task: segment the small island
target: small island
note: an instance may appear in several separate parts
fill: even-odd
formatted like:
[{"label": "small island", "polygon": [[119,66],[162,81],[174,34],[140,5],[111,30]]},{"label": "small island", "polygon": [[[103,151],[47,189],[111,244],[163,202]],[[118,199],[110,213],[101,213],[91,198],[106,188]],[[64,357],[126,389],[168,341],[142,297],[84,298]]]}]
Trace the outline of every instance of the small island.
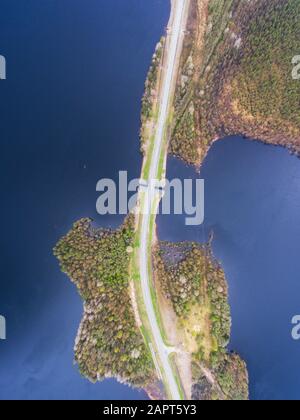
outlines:
[{"label": "small island", "polygon": [[77,222],[66,236],[59,241],[54,250],[54,254],[59,260],[61,269],[72,281],[76,285],[84,304],[84,313],[75,343],[75,360],[79,367],[80,373],[93,382],[100,381],[105,378],[114,377],[123,383],[138,387],[145,387],[154,381],[154,369],[152,361],[136,322],[130,295],[129,276],[129,270],[130,256],[134,234],[132,217],[128,217],[122,226],[116,231],[101,229],[93,229],[91,219],[83,219]]}]

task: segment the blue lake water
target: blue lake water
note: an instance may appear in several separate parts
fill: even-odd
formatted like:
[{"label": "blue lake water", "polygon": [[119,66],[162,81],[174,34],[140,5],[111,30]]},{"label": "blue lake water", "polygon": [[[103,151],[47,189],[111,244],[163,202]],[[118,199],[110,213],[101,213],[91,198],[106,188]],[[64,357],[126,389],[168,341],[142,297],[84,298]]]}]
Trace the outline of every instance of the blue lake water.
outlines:
[{"label": "blue lake water", "polygon": [[205,224],[200,227],[186,227],[182,216],[159,216],[158,227],[160,239],[173,241],[190,240],[202,242],[208,238],[209,232],[214,231],[213,249],[216,256],[222,264],[228,279],[233,323],[230,349],[238,352],[247,361],[250,377],[250,393],[252,399],[300,399],[300,371],[298,366],[300,350],[300,341],[293,341],[291,337],[292,317],[300,313],[300,268],[299,249],[300,227],[300,160],[283,149],[270,146],[236,137],[231,137],[214,144],[205,161],[199,176],[194,170],[175,159],[169,159],[168,168],[168,178],[203,178],[205,182]]},{"label": "blue lake water", "polygon": [[[7,58],[7,81],[0,83],[1,163],[0,172],[2,229],[0,240],[1,259],[0,272],[0,314],[7,317],[7,341],[0,341],[0,398],[81,399],[133,399],[146,398],[144,394],[110,380],[94,386],[79,376],[76,366],[72,365],[74,340],[82,313],[82,305],[75,288],[59,270],[51,249],[60,237],[70,229],[72,223],[83,216],[93,217],[98,225],[118,225],[123,217],[98,217],[95,210],[97,180],[104,177],[117,179],[118,170],[128,170],[131,178],[139,176],[141,160],[138,150],[140,100],[151,55],[168,19],[170,6],[168,0],[89,0],[2,0],[0,19],[0,53]],[[231,348],[239,352],[246,360],[249,367],[252,399],[300,398],[300,374],[297,366],[300,343],[291,340],[291,317],[300,312],[299,297],[300,293],[298,243],[300,231],[300,160],[283,150],[238,138],[230,138],[214,145],[203,166],[201,175],[206,180],[206,218],[204,227],[185,228],[182,216],[159,217],[159,234],[162,239],[203,241],[211,230],[215,232],[214,250],[224,267],[229,283],[233,322]],[[196,177],[195,171],[170,158],[168,177]]]},{"label": "blue lake water", "polygon": [[121,217],[101,218],[96,215],[96,182],[103,177],[116,178],[119,170],[128,170],[131,178],[140,174],[139,133],[140,102],[151,56],[169,17],[169,2],[165,0],[42,0],[2,0],[0,19],[0,53],[7,58],[7,80],[0,83],[0,121],[1,131],[0,150],[1,162],[0,173],[2,230],[0,240],[0,314],[7,318],[7,341],[0,341],[0,398],[127,399],[145,399],[144,394],[110,380],[94,386],[79,376],[76,366],[72,366],[74,341],[82,313],[82,304],[75,288],[59,270],[57,262],[52,255],[52,248],[60,237],[70,229],[72,223],[83,216],[94,217],[97,224],[117,226],[121,221]]}]

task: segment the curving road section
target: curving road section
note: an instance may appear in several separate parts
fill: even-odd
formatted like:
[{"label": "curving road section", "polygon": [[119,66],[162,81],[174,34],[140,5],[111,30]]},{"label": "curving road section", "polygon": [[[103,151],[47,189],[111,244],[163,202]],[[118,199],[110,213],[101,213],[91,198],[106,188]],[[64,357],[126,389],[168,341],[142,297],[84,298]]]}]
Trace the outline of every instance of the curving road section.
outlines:
[{"label": "curving road section", "polygon": [[155,217],[152,210],[157,205],[157,193],[154,192],[153,182],[158,176],[159,163],[163,150],[164,134],[168,119],[169,108],[172,98],[178,60],[181,53],[181,43],[185,25],[186,10],[189,0],[173,0],[173,18],[168,31],[166,57],[163,82],[162,83],[160,97],[160,106],[152,156],[150,165],[149,178],[144,189],[146,197],[143,201],[143,209],[140,238],[140,246],[139,261],[142,291],[144,303],[151,330],[152,340],[151,346],[155,348],[156,366],[159,366],[161,376],[171,399],[176,400],[182,399],[181,395],[180,384],[178,384],[169,359],[169,355],[172,350],[167,347],[163,340],[157,319],[151,295],[151,282],[149,266],[150,257],[149,252],[149,245],[151,245],[151,217]]}]

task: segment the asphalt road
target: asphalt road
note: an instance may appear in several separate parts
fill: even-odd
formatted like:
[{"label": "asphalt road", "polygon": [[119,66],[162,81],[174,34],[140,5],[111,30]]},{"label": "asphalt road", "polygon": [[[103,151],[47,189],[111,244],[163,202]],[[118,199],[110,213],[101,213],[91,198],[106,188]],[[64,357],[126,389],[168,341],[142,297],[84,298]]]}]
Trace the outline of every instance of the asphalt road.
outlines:
[{"label": "asphalt road", "polygon": [[143,297],[154,341],[152,344],[155,349],[155,355],[158,360],[158,364],[163,371],[161,373],[170,398],[174,400],[181,400],[181,393],[169,360],[169,355],[172,350],[166,347],[161,334],[151,296],[150,282],[148,266],[149,258],[149,247],[151,239],[151,211],[155,204],[156,197],[154,191],[149,191],[151,188],[151,180],[157,179],[159,163],[161,155],[165,129],[167,122],[169,109],[174,83],[176,64],[180,53],[179,46],[179,41],[184,29],[184,24],[185,8],[188,4],[188,0],[175,0],[174,5],[174,10],[173,21],[169,29],[167,57],[165,67],[165,73],[162,85],[160,99],[160,108],[156,130],[154,148],[151,161],[147,190],[150,198],[149,200],[144,200],[144,211],[142,217],[140,256],[140,269]]}]

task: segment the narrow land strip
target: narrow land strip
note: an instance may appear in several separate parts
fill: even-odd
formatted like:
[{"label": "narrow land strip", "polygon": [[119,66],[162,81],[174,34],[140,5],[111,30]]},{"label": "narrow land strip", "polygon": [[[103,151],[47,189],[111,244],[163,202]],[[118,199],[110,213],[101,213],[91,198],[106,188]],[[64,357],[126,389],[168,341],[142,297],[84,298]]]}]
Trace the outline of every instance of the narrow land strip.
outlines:
[{"label": "narrow land strip", "polygon": [[163,335],[154,302],[151,264],[151,255],[153,235],[153,227],[155,223],[156,213],[152,208],[156,208],[159,201],[152,186],[152,181],[159,178],[160,166],[160,162],[166,160],[167,147],[163,147],[166,140],[165,135],[168,123],[168,117],[173,96],[182,44],[186,22],[189,0],[173,0],[172,5],[172,12],[166,43],[166,58],[163,69],[164,73],[161,88],[159,110],[157,124],[155,128],[155,134],[148,179],[144,180],[139,197],[140,214],[139,223],[140,228],[138,233],[140,246],[138,260],[140,278],[140,282],[144,309],[141,316],[142,320],[147,317],[145,325],[147,325],[147,336],[152,342],[148,344],[152,349],[152,353],[155,354],[155,364],[159,371],[164,383],[168,397],[174,400],[181,400],[184,396],[180,382],[175,372],[169,357],[172,352],[165,343]]}]

